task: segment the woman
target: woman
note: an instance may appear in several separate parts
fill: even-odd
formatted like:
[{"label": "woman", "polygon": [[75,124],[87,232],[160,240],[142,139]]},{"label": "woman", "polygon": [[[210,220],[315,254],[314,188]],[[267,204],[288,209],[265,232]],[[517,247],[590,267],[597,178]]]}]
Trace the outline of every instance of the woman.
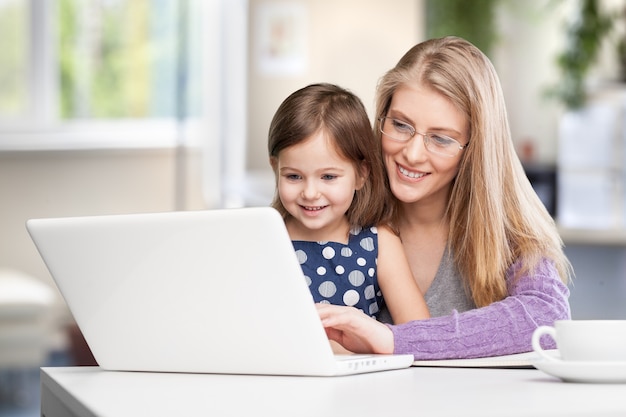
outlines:
[{"label": "woman", "polygon": [[562,250],[562,243],[552,219],[530,185],[512,144],[503,95],[497,74],[487,57],[469,42],[454,36],[422,42],[414,47],[380,81],[377,92],[375,129],[380,139],[390,187],[395,199],[393,218],[415,278],[426,299],[432,318],[398,325],[384,325],[348,307],[318,305],[318,310],[329,337],[354,352],[411,353],[418,359],[466,358],[511,354],[531,350],[531,335],[536,327],[570,317],[568,284],[571,267]]}]

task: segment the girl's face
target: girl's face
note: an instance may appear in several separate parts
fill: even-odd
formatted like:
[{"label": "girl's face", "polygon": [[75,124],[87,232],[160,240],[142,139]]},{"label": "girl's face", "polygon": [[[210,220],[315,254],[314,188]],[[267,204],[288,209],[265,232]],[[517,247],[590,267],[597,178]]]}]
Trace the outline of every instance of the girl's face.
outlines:
[{"label": "girl's face", "polygon": [[292,216],[286,223],[292,240],[301,240],[322,241],[329,240],[342,242],[347,239],[348,223],[345,214],[352,203],[355,191],[360,189],[364,184],[367,171],[358,172],[353,163],[340,155],[328,137],[321,130],[302,142],[282,150],[277,158],[273,158],[271,162],[278,179],[278,193],[284,207]]},{"label": "girl's face", "polygon": [[442,95],[429,88],[417,85],[403,85],[394,92],[387,116],[411,125],[417,133],[407,142],[397,142],[383,134],[382,139],[383,154],[391,189],[396,198],[406,204],[418,203],[433,204],[437,207],[445,207],[452,183],[458,171],[459,163],[463,150],[453,157],[444,156],[429,152],[425,147],[423,136],[418,133],[438,133],[456,139],[463,147],[469,140],[469,122],[466,116],[454,106],[452,102]]}]

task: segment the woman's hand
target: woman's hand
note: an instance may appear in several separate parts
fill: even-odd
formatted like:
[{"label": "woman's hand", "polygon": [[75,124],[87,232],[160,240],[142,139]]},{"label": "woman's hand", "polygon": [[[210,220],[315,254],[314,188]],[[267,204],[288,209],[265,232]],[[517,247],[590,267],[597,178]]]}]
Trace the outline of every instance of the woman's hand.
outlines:
[{"label": "woman's hand", "polygon": [[394,345],[393,334],[387,326],[366,315],[356,308],[326,304],[316,304],[317,309],[328,338],[335,341],[340,344],[348,350],[357,353],[372,353],[391,354],[394,350]]}]

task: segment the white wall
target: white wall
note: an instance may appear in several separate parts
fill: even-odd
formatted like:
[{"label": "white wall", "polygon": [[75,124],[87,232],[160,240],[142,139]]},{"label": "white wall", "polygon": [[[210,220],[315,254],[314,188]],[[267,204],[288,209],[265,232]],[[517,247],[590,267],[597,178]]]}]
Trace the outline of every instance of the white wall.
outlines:
[{"label": "white wall", "polygon": [[[249,90],[248,113],[249,134],[248,138],[247,167],[251,170],[270,170],[267,155],[267,134],[271,118],[281,102],[292,92],[312,82],[331,82],[352,90],[361,98],[373,119],[374,93],[377,80],[387,70],[392,67],[403,54],[423,36],[421,0],[307,0],[284,2],[265,0],[250,0]],[[263,12],[277,4],[299,4],[304,10],[303,60],[305,68],[288,75],[263,73],[258,50],[262,37],[259,33],[263,28]]]},{"label": "white wall", "polygon": [[530,142],[534,149],[535,162],[552,164],[556,161],[557,145],[558,120],[563,107],[554,100],[547,99],[544,95],[545,89],[557,81],[559,76],[555,61],[564,41],[563,30],[564,19],[570,12],[576,1],[556,2],[549,0],[532,0],[523,2],[504,2],[499,14],[501,36],[493,55],[493,60],[501,80],[506,100],[513,140],[521,147],[524,142]]}]

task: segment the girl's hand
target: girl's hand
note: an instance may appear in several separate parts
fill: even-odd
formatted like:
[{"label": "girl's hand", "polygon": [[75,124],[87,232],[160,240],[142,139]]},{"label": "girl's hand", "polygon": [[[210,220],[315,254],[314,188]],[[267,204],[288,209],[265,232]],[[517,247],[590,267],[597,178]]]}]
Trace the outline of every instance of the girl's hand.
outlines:
[{"label": "girl's hand", "polygon": [[335,341],[340,344],[348,350],[357,353],[370,353],[391,354],[394,350],[394,344],[393,335],[390,329],[385,325],[366,315],[359,310],[353,307],[339,306],[327,304],[316,304],[317,309],[328,338]]}]

